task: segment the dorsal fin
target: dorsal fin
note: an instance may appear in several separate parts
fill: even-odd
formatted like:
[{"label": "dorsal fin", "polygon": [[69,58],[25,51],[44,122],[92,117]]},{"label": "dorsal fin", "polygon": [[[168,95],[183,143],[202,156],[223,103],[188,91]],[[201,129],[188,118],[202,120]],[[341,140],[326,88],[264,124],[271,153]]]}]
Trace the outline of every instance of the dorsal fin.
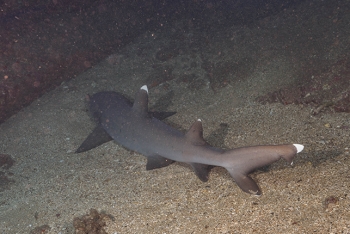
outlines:
[{"label": "dorsal fin", "polygon": [[146,85],[143,85],[137,93],[132,107],[133,111],[137,112],[141,115],[144,116],[148,116],[148,89]]},{"label": "dorsal fin", "polygon": [[192,125],[186,134],[186,139],[192,143],[192,144],[197,145],[205,145],[207,144],[205,140],[203,138],[203,132],[202,123],[200,119],[199,119],[194,123]]}]

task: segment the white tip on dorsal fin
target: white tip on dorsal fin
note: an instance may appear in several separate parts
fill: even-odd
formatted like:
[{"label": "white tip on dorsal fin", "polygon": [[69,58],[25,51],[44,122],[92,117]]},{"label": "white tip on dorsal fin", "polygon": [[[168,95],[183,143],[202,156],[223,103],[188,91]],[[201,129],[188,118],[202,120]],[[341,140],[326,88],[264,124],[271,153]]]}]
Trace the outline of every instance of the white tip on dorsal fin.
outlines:
[{"label": "white tip on dorsal fin", "polygon": [[[138,114],[146,117],[147,115],[148,117],[148,89],[146,85],[145,85],[140,88],[140,89],[136,94],[132,109],[133,109],[133,111],[138,113]],[[144,92],[145,90],[146,92],[146,93]]]},{"label": "white tip on dorsal fin", "polygon": [[147,85],[143,85],[141,88],[141,90],[145,90],[148,94],[148,89]]},{"label": "white tip on dorsal fin", "polygon": [[297,153],[301,152],[304,148],[304,146],[300,144],[293,144],[296,148],[297,149]]},{"label": "white tip on dorsal fin", "polygon": [[201,119],[198,119],[196,120],[202,122]]}]

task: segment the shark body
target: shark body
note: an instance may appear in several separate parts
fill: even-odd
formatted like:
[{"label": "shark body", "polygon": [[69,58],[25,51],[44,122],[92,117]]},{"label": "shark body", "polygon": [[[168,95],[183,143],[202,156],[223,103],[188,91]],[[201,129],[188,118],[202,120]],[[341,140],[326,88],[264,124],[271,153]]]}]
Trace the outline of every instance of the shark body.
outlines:
[{"label": "shark body", "polygon": [[299,144],[273,145],[244,147],[230,150],[224,150],[210,146],[203,138],[203,132],[202,123],[199,119],[192,125],[186,134],[185,134],[161,121],[161,119],[174,113],[169,113],[162,116],[148,112],[148,91],[147,86],[142,86],[136,96],[133,104],[121,94],[114,92],[102,92],[94,94],[89,99],[89,108],[98,125],[77,150],[77,153],[83,152],[93,148],[112,139],[123,146],[129,149],[137,152],[147,157],[147,162],[146,169],[150,170],[167,166],[175,161],[182,162],[190,164],[199,178],[203,181],[207,181],[211,166],[218,166],[226,168],[239,187],[245,192],[256,195],[260,195],[261,191],[256,182],[247,175],[255,169],[271,164],[281,158],[291,163],[295,155],[303,150],[303,146]]}]

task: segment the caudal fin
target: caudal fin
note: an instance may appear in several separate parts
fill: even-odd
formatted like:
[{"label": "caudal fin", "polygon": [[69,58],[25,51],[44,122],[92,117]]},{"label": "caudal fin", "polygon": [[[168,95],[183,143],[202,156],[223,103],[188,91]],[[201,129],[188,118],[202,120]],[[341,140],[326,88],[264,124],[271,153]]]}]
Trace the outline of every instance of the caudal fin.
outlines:
[{"label": "caudal fin", "polygon": [[304,146],[299,144],[291,144],[289,145],[281,145],[259,146],[247,147],[239,148],[227,151],[224,154],[227,160],[227,164],[231,164],[225,167],[233,178],[239,187],[245,192],[255,195],[260,195],[261,191],[260,189],[254,180],[248,176],[249,173],[261,167],[269,165],[277,161],[281,158],[283,158],[287,161],[292,164],[293,159],[295,155],[303,150]]}]

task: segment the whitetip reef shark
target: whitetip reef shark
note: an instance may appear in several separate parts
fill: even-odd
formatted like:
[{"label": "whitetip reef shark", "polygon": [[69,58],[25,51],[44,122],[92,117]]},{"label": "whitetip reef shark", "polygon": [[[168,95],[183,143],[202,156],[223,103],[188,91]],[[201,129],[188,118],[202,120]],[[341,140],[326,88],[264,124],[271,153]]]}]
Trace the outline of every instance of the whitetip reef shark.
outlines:
[{"label": "whitetip reef shark", "polygon": [[139,153],[147,157],[147,162],[146,169],[150,170],[167,166],[175,161],[187,163],[191,165],[199,179],[205,182],[208,178],[209,172],[212,166],[217,166],[224,167],[230,174],[241,189],[245,192],[256,195],[260,195],[261,191],[256,182],[247,175],[256,169],[272,164],[282,158],[292,164],[294,156],[303,150],[304,146],[299,144],[267,145],[244,147],[228,150],[213,147],[206,142],[203,138],[203,131],[201,119],[195,121],[186,134],[185,134],[160,120],[175,113],[173,112],[163,113],[153,113],[148,111],[148,88],[144,84],[137,93],[133,104],[120,93],[110,91],[97,93],[89,97],[89,108],[93,118],[97,121],[98,125],[77,150],[76,153],[81,153],[96,147],[108,141],[113,140],[126,148]]}]

